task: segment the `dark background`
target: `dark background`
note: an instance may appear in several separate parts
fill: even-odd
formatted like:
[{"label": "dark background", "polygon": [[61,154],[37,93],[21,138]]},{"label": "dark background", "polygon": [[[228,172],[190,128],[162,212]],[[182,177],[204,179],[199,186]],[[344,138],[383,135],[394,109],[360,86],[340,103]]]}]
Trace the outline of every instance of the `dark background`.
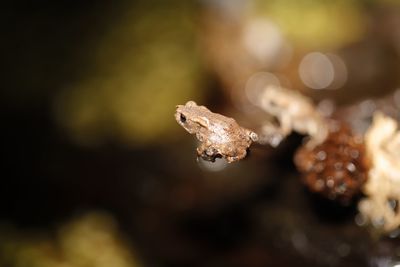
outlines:
[{"label": "dark background", "polygon": [[[273,73],[316,100],[333,99],[340,105],[350,105],[367,98],[383,97],[398,88],[400,44],[400,8],[396,1],[329,1],[305,1],[271,1],[270,6],[256,1],[249,7],[240,1],[126,1],[12,1],[2,4],[0,12],[1,37],[0,48],[2,73],[0,98],[2,169],[0,192],[0,266],[11,266],[100,266],[95,261],[101,241],[94,239],[87,249],[93,255],[83,264],[62,245],[66,234],[60,230],[72,220],[85,222],[85,214],[104,214],[93,219],[99,221],[111,219],[118,230],[114,236],[113,227],[103,230],[117,240],[115,259],[125,250],[134,255],[130,263],[111,266],[393,266],[399,258],[398,240],[387,237],[379,237],[364,227],[357,226],[354,220],[357,213],[356,202],[345,207],[309,193],[301,183],[292,161],[292,155],[301,142],[301,136],[293,135],[278,148],[255,147],[243,162],[231,164],[218,172],[196,160],[194,139],[178,127],[173,118],[175,105],[191,99],[237,118],[245,126],[257,128],[260,122],[259,116],[244,112],[231,95],[243,89],[243,81],[253,73],[263,71]],[[299,17],[308,7],[311,13],[322,12],[317,18],[333,15],[323,29],[308,32],[308,21],[289,26],[277,23],[292,48],[291,59],[282,67],[254,63],[238,44],[236,31],[252,15],[273,19],[284,9]],[[347,65],[347,82],[337,90],[312,90],[302,83],[297,70],[301,57],[312,51],[338,54]],[[351,23],[361,25],[360,35],[329,34],[330,30],[340,26],[341,14],[350,26],[341,31],[352,31]],[[335,5],[349,11],[334,10]],[[290,32],[300,32],[299,36],[292,36]]]}]

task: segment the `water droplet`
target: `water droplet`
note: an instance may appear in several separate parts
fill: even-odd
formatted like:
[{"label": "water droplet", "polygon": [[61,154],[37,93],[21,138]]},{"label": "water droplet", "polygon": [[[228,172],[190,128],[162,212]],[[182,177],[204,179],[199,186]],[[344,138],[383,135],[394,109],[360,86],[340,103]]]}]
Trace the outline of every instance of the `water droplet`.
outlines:
[{"label": "water droplet", "polygon": [[359,151],[354,149],[350,151],[350,156],[355,159],[359,157]]},{"label": "water droplet", "polygon": [[352,163],[348,163],[346,167],[348,171],[352,172],[356,171],[356,166]]},{"label": "water droplet", "polygon": [[299,74],[302,81],[305,85],[311,88],[316,89],[325,89],[331,85],[334,80],[335,76],[335,72],[334,67],[330,59],[325,55],[319,52],[313,52],[306,55],[302,60],[299,66]]},{"label": "water droplet", "polygon": [[321,161],[325,160],[327,155],[325,151],[322,150],[320,151],[316,154],[316,158]]},{"label": "water droplet", "polygon": [[229,166],[228,165],[227,161],[224,159],[216,158],[214,162],[207,161],[201,158],[198,158],[198,163],[201,168],[206,171],[215,172],[221,171],[222,170]]}]

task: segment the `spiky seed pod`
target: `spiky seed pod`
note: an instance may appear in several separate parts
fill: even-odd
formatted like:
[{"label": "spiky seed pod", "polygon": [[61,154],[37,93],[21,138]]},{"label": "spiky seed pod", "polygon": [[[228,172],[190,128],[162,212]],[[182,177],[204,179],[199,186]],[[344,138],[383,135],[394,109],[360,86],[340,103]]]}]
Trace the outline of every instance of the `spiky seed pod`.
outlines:
[{"label": "spiky seed pod", "polygon": [[295,155],[294,161],[298,169],[302,174],[302,180],[307,187],[313,192],[319,193],[328,198],[333,200],[337,200],[344,204],[349,203],[353,196],[360,192],[362,185],[366,182],[368,169],[368,163],[362,138],[354,135],[348,127],[342,123],[336,122],[331,122],[328,136],[323,143],[311,149],[306,146],[300,147]]}]

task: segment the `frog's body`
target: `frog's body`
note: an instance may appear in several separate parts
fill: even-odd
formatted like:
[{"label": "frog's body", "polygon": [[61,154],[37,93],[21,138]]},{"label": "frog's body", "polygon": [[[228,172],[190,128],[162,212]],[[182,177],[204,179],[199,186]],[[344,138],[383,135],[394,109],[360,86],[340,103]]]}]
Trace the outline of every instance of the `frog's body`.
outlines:
[{"label": "frog's body", "polygon": [[195,134],[201,144],[197,149],[197,155],[206,160],[214,161],[218,157],[223,157],[229,162],[233,162],[242,159],[246,156],[248,147],[250,146],[252,142],[257,140],[257,134],[247,129],[240,127],[234,119],[226,117],[220,114],[214,113],[203,106],[198,106],[194,101],[190,101],[183,105],[178,105],[175,115],[177,121],[185,130],[191,134]]}]

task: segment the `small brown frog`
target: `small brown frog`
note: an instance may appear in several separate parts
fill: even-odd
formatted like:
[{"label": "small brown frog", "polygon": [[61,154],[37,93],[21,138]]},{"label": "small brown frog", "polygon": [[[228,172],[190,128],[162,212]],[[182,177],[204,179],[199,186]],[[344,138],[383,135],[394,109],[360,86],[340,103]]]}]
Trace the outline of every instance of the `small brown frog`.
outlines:
[{"label": "small brown frog", "polygon": [[198,156],[206,160],[214,162],[216,158],[225,158],[229,163],[243,159],[247,155],[247,150],[252,143],[253,142],[258,140],[257,134],[250,130],[240,127],[234,119],[212,112],[204,106],[198,106],[194,101],[190,101],[183,105],[178,105],[176,111],[175,116],[176,120],[185,130],[191,134],[195,134],[200,143],[199,147],[197,149]]}]

